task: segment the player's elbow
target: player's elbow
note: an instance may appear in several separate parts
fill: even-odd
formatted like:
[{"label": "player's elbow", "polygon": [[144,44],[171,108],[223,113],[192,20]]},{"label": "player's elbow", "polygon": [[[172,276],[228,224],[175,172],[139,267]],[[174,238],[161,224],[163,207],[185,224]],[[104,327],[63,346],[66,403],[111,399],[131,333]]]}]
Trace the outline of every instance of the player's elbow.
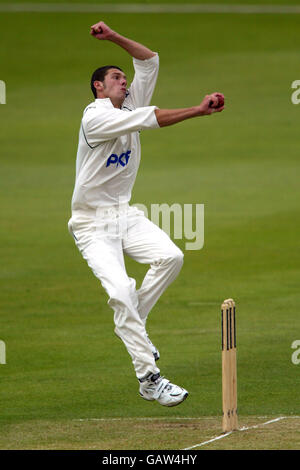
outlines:
[{"label": "player's elbow", "polygon": [[158,108],[155,109],[155,114],[157,122],[159,127],[163,127],[167,124],[164,123],[163,116],[160,109]]}]

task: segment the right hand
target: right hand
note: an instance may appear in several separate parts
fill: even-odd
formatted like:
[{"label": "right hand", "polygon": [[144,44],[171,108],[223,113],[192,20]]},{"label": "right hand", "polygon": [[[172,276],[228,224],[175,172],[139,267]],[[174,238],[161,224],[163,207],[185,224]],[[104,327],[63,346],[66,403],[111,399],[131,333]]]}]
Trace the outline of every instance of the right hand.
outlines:
[{"label": "right hand", "polygon": [[218,105],[219,99],[224,100],[224,95],[221,93],[215,92],[215,93],[208,95],[205,96],[205,97],[199,106],[199,115],[209,115],[216,112],[220,112],[225,108],[224,104],[221,106],[217,107]]},{"label": "right hand", "polygon": [[116,33],[102,21],[99,22],[91,26],[91,29],[90,34],[94,37],[100,40],[110,40],[113,36]]}]

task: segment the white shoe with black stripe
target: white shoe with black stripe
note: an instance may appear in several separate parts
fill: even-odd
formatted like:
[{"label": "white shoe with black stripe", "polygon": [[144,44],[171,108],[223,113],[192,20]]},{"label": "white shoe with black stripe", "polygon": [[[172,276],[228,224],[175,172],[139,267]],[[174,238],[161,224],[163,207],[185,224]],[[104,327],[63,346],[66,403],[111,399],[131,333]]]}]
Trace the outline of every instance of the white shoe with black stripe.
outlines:
[{"label": "white shoe with black stripe", "polygon": [[189,393],[184,389],[176,385],[171,383],[166,379],[158,374],[152,374],[144,379],[139,379],[140,385],[139,393],[143,399],[150,401],[158,401],[161,405],[170,407],[178,405],[186,399]]}]

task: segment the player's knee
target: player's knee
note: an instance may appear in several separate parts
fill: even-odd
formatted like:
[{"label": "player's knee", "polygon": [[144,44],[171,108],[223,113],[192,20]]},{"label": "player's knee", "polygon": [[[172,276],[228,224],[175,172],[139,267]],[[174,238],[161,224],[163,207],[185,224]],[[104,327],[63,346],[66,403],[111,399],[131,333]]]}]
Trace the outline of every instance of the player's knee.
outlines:
[{"label": "player's knee", "polygon": [[110,298],[108,303],[111,306],[115,304],[121,305],[131,309],[136,307],[138,303],[138,298],[136,292],[130,284],[120,283],[114,286],[109,289],[108,293]]},{"label": "player's knee", "polygon": [[176,253],[174,255],[174,262],[176,266],[177,269],[180,270],[183,264],[184,259],[184,255],[182,251],[179,248]]},{"label": "player's knee", "polygon": [[178,248],[173,250],[169,253],[167,261],[173,272],[174,271],[179,272],[183,264],[184,256],[182,251]]}]

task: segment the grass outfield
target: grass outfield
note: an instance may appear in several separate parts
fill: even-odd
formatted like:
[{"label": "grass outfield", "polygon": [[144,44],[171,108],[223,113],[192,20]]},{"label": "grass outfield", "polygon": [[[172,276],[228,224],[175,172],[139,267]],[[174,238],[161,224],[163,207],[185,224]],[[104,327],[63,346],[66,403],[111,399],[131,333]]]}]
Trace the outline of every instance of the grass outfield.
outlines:
[{"label": "grass outfield", "polygon": [[[90,438],[91,448],[101,448],[105,432],[112,437],[106,444],[115,449],[133,449],[133,434],[139,431],[141,417],[157,418],[157,433],[144,448],[180,448],[207,440],[221,432],[221,392],[220,305],[224,298],[233,297],[237,304],[238,354],[238,394],[241,425],[251,425],[274,417],[299,415],[299,366],[292,363],[292,342],[300,338],[299,305],[300,248],[298,135],[300,106],[291,104],[291,83],[299,77],[298,59],[300,42],[297,15],[142,15],[116,14],[106,15],[102,18],[115,29],[147,45],[160,53],[161,69],[153,103],[161,107],[181,107],[197,104],[207,92],[222,91],[228,100],[226,110],[219,115],[186,121],[173,127],[142,133],[142,162],[133,195],[132,203],[205,203],[205,245],[201,251],[185,251],[185,263],[180,275],[154,308],[148,323],[150,336],[161,351],[160,367],[163,374],[189,390],[190,396],[181,406],[169,409],[140,399],[131,361],[123,345],[113,334],[113,317],[103,290],[76,249],[67,230],[74,181],[77,138],[82,110],[92,98],[89,88],[90,73],[97,67],[112,61],[122,67],[132,79],[129,56],[113,44],[96,41],[89,36],[89,26],[99,19],[92,14],[5,14],[1,15],[0,41],[3,46],[1,77],[7,84],[7,104],[0,106],[1,132],[1,172],[0,176],[1,222],[0,240],[1,268],[0,339],[6,342],[7,365],[0,365],[1,387],[0,448],[85,448]],[[234,435],[215,444],[221,448],[300,448],[300,440],[295,418],[241,434],[243,442],[238,444]],[[184,420],[170,430],[171,440],[163,441],[165,419],[198,418],[194,430],[189,423],[183,440]],[[127,259],[128,272],[140,283],[146,268]],[[132,436],[128,435],[128,422],[117,427],[109,418],[133,419]],[[107,428],[97,422],[76,420],[108,417]],[[184,250],[184,241],[175,242]]]}]

